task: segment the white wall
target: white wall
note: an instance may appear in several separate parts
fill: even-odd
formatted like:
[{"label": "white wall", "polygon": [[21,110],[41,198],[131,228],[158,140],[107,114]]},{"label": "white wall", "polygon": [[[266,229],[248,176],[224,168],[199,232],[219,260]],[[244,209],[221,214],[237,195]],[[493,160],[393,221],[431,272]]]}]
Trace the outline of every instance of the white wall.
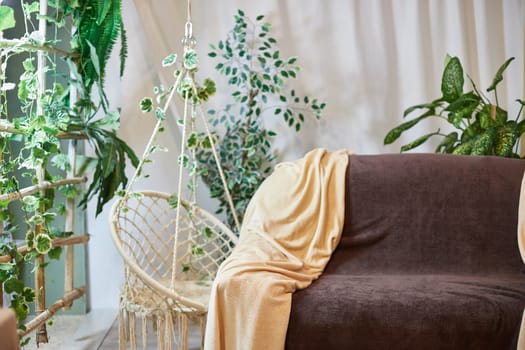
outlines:
[{"label": "white wall", "polygon": [[[297,158],[313,147],[346,148],[359,153],[398,152],[401,145],[424,133],[436,130],[438,123],[429,123],[416,129],[391,146],[383,147],[383,138],[387,131],[401,122],[403,110],[413,104],[429,101],[439,96],[441,73],[446,52],[460,57],[466,70],[482,89],[487,87],[500,64],[511,55],[517,57],[506,73],[499,96],[513,116],[517,110],[516,98],[524,99],[523,84],[524,51],[523,15],[525,6],[522,0],[396,0],[392,1],[370,0],[302,0],[272,1],[240,0],[233,1],[195,0],[193,4],[193,23],[201,58],[201,78],[212,76],[219,84],[222,80],[212,69],[216,62],[207,57],[208,45],[224,37],[233,24],[233,14],[240,7],[251,17],[264,13],[273,24],[272,31],[281,44],[281,52],[288,56],[298,56],[302,69],[297,82],[303,92],[326,101],[327,106],[321,122],[309,121],[301,134],[295,134],[277,123],[275,127],[280,134],[289,136],[280,138],[278,144],[282,159]],[[137,110],[138,103],[143,96],[150,95],[154,84],[166,78],[159,68],[160,59],[172,51],[180,53],[185,17],[185,1],[124,0],[124,20],[128,32],[129,54],[125,75],[121,81],[117,80],[118,62],[114,58],[110,65],[115,72],[108,72],[107,91],[113,106],[122,106],[122,126],[119,134],[141,155],[154,121]],[[118,291],[122,278],[122,263],[111,241],[107,221],[108,205],[105,211],[95,219],[93,206],[88,211],[89,232],[92,236],[89,245],[89,267],[90,299],[92,308],[118,307]],[[151,180],[141,183],[140,187],[173,192],[175,187],[176,131],[171,124],[162,141],[172,152],[160,155],[151,169]],[[433,152],[435,142],[416,151]]]}]

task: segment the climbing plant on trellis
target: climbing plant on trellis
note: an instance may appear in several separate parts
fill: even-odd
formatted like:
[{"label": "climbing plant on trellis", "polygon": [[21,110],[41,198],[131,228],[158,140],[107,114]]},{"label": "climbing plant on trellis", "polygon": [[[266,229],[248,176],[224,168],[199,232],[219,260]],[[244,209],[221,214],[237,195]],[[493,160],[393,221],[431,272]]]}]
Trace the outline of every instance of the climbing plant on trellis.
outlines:
[{"label": "climbing plant on trellis", "polygon": [[[97,215],[119,187],[126,186],[127,180],[124,171],[127,158],[136,166],[138,160],[134,153],[116,134],[119,124],[119,112],[111,110],[103,87],[107,60],[119,36],[122,42],[121,59],[122,68],[126,54],[126,42],[121,13],[121,0],[42,1],[21,1],[14,6],[0,5],[0,222],[0,305],[5,292],[9,297],[9,305],[16,313],[21,337],[37,329],[37,343],[47,342],[46,322],[59,308],[69,308],[74,300],[85,294],[86,286],[73,286],[74,244],[88,242],[88,236],[83,232],[75,232],[75,209],[79,205],[85,208],[89,200],[96,199]],[[64,296],[50,305],[46,301],[45,271],[50,259],[60,258],[64,246],[66,258]],[[23,265],[33,265],[35,286],[25,285],[20,274]],[[81,153],[84,140],[93,147],[95,156],[89,158]],[[35,307],[36,317],[25,324],[31,305]],[[22,75],[12,75],[21,60]],[[56,218],[65,216],[65,225],[58,225]],[[88,174],[93,174],[85,191],[82,184],[86,182]],[[13,38],[13,30],[21,30],[23,34]]]}]

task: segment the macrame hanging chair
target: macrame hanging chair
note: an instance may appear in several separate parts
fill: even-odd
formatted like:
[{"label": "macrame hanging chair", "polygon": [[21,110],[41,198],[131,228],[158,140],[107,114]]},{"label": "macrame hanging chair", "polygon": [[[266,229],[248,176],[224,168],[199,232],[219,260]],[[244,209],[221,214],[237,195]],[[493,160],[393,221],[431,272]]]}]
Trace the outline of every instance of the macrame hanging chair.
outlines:
[{"label": "macrame hanging chair", "polygon": [[[148,332],[156,331],[158,349],[172,349],[175,343],[178,349],[188,349],[188,321],[193,318],[200,322],[201,334],[201,349],[203,345],[205,322],[211,286],[219,265],[229,254],[237,242],[237,236],[218,219],[198,206],[195,194],[190,201],[183,198],[183,177],[189,170],[180,163],[184,157],[195,157],[194,151],[187,151],[187,134],[194,132],[196,115],[200,115],[232,211],[238,228],[238,221],[206,118],[201,103],[190,98],[197,95],[197,87],[194,77],[195,67],[184,62],[160,114],[165,114],[177,90],[184,98],[184,112],[181,124],[182,134],[180,145],[178,180],[176,195],[154,191],[138,191],[133,188],[154,148],[154,143],[163,123],[163,117],[158,119],[140,162],[123,194],[113,205],[110,212],[110,227],[113,240],[124,261],[125,278],[120,297],[119,328],[119,349],[126,349],[129,341],[132,350],[137,348],[137,322],[141,333],[142,347],[147,348]],[[183,41],[184,56],[194,53],[195,40],[192,35],[191,10],[191,0],[189,0]]]}]

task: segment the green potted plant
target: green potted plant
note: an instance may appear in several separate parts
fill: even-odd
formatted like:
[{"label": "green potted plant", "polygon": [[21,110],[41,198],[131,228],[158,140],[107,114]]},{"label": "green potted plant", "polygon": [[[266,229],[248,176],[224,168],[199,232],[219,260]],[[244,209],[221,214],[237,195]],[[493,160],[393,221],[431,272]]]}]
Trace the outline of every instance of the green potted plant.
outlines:
[{"label": "green potted plant", "polygon": [[467,74],[472,90],[464,92],[464,72],[459,57],[451,57],[447,55],[441,82],[441,97],[430,102],[412,106],[404,111],[403,118],[418,110],[423,110],[422,114],[399,125],[388,132],[384,140],[384,144],[391,144],[399,138],[401,134],[427,118],[438,118],[452,126],[455,130],[448,133],[442,133],[440,129],[424,135],[401,147],[401,153],[420,146],[433,136],[441,137],[442,141],[436,148],[435,152],[465,155],[493,155],[507,157],[519,157],[517,148],[521,136],[525,130],[525,120],[521,119],[523,109],[525,102],[518,99],[517,102],[521,105],[517,114],[513,119],[509,118],[507,111],[500,105],[497,92],[497,86],[503,79],[503,73],[514,58],[507,59],[499,68],[486,92],[493,94],[493,101],[479,90],[471,78]]},{"label": "green potted plant", "polygon": [[[294,131],[299,132],[305,119],[312,116],[318,120],[326,104],[315,98],[303,95],[291,87],[292,80],[296,78],[300,70],[296,57],[283,57],[279,50],[277,41],[270,33],[271,24],[261,15],[254,20],[249,19],[241,9],[234,15],[234,26],[225,39],[211,45],[208,56],[218,61],[214,68],[227,79],[227,85],[223,88],[229,90],[231,101],[221,108],[211,108],[208,112],[212,117],[211,122],[215,136],[220,160],[235,207],[241,221],[249,201],[261,183],[271,172],[277,160],[276,151],[272,144],[278,135],[265,125],[265,120],[278,117]],[[200,148],[197,155],[199,173],[210,189],[211,197],[219,199],[219,213],[225,211],[228,224],[234,228],[234,219],[228,204],[223,186],[211,152],[208,148]]]}]

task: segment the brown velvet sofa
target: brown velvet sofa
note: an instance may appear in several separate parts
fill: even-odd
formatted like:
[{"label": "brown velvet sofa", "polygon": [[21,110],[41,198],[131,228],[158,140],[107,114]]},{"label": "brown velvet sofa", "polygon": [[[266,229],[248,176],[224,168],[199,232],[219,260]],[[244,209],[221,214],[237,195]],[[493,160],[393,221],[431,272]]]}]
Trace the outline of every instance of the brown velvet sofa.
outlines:
[{"label": "brown velvet sofa", "polygon": [[525,304],[525,274],[517,243],[518,199],[525,166],[525,160],[487,157],[428,154],[391,154],[387,155],[351,155],[347,174],[345,220],[342,238],[323,275],[308,288],[294,293],[286,344],[286,349],[353,349],[415,349],[419,350],[472,349],[516,349],[519,328]]}]

